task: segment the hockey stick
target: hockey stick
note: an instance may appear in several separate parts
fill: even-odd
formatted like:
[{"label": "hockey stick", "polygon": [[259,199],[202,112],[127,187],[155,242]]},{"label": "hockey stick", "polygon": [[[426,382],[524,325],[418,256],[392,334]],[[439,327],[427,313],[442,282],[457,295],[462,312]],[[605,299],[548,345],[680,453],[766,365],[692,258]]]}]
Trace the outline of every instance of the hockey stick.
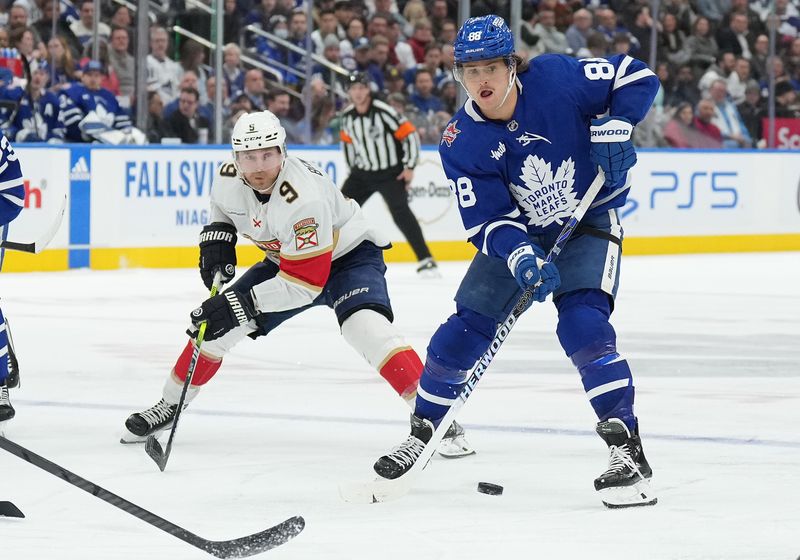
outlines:
[{"label": "hockey stick", "polygon": [[25,514],[10,501],[0,501],[0,517],[8,517],[25,518]]},{"label": "hockey stick", "polygon": [[67,197],[65,195],[60,208],[54,221],[50,227],[36,241],[28,243],[18,242],[5,240],[0,242],[0,248],[30,253],[38,254],[50,243],[60,227],[66,209]]},{"label": "hockey stick", "polygon": [[294,516],[266,530],[243,537],[224,541],[213,541],[202,538],[101,487],[96,484],[81,477],[21,446],[0,436],[0,448],[73,485],[171,535],[218,558],[243,558],[269,550],[285,543],[299,534],[305,528],[305,519],[301,516]]},{"label": "hockey stick", "polygon": [[[340,494],[345,501],[355,503],[373,503],[393,500],[408,493],[419,474],[425,467],[444,436],[447,430],[471,394],[502,345],[507,338],[517,320],[531,303],[535,286],[526,288],[520,296],[511,312],[498,328],[488,348],[474,366],[459,396],[442,419],[423,451],[412,467],[397,479],[379,478],[370,482],[343,483],[339,486]],[[598,173],[559,235],[543,262],[552,262],[561,252],[604,184],[605,178],[603,171],[598,168]]]},{"label": "hockey stick", "polygon": [[[174,438],[177,428],[180,415],[182,411],[188,389],[191,383],[200,354],[200,348],[203,341],[207,324],[205,322],[200,325],[196,340],[194,344],[194,348],[176,411],[175,418],[173,422],[167,444],[165,449],[162,448],[155,434],[149,436],[146,441],[145,448],[146,452],[156,463],[161,471],[164,471],[171,452]],[[215,274],[210,293],[211,298],[216,296],[222,281],[222,272],[218,270]]]}]

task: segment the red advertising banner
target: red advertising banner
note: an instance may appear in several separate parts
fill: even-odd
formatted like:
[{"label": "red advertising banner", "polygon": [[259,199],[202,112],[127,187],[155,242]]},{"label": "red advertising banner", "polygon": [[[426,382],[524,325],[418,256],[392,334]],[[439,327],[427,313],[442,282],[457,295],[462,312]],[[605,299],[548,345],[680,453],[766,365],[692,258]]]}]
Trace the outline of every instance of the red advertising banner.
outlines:
[{"label": "red advertising banner", "polygon": [[[772,144],[775,148],[782,149],[796,150],[800,149],[800,119],[792,118],[775,118],[775,138]],[[768,140],[769,130],[769,118],[762,118],[763,139]]]}]

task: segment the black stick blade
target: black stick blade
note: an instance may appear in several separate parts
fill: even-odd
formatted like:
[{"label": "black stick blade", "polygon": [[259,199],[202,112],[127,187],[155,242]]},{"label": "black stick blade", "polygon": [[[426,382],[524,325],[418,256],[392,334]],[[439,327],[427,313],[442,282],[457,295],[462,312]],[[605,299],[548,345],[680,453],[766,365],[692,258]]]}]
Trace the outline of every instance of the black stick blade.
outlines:
[{"label": "black stick blade", "polygon": [[258,554],[284,544],[301,533],[306,525],[303,516],[294,516],[283,522],[268,529],[248,536],[226,541],[205,541],[201,548],[207,552],[219,558],[244,558]]},{"label": "black stick blade", "polygon": [[151,458],[158,465],[159,469],[163,472],[166,466],[166,457],[162,448],[155,435],[151,435],[146,439],[145,449],[147,453]]},{"label": "black stick blade", "polygon": [[25,518],[25,514],[10,501],[0,501],[0,517],[8,517]]}]

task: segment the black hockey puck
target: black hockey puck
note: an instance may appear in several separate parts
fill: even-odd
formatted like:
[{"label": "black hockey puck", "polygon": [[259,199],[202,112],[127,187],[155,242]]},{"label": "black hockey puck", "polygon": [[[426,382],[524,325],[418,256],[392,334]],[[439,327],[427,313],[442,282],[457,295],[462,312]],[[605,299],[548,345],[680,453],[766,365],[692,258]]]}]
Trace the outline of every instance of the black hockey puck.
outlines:
[{"label": "black hockey puck", "polygon": [[503,491],[503,486],[491,483],[485,482],[479,482],[477,488],[478,492],[490,495],[502,495]]}]

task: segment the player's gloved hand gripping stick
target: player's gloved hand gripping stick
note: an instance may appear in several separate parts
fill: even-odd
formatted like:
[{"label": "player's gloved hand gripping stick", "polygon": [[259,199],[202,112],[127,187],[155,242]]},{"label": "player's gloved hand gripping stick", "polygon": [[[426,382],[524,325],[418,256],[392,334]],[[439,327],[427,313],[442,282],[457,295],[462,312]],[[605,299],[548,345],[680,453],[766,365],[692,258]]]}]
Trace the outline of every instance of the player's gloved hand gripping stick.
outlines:
[{"label": "player's gloved hand gripping stick", "polygon": [[[340,494],[345,501],[356,503],[371,503],[387,501],[401,497],[407,493],[437,448],[447,430],[472,392],[511,331],[518,318],[527,308],[534,296],[538,284],[528,286],[523,292],[511,312],[498,328],[488,348],[480,358],[468,377],[461,393],[439,424],[425,448],[410,470],[396,479],[379,479],[368,482],[343,483],[339,486]],[[602,168],[598,168],[598,173],[559,235],[551,250],[545,258],[543,263],[550,263],[559,255],[593,202],[605,181],[605,175]]]},{"label": "player's gloved hand gripping stick", "polygon": [[[167,444],[165,449],[162,448],[155,435],[151,435],[146,439],[145,449],[147,453],[156,463],[161,471],[164,471],[170,454],[179,419],[183,408],[187,392],[192,380],[194,372],[200,356],[200,348],[204,338],[207,324],[205,322],[200,325],[194,345],[194,348],[175,415],[175,419],[171,428]],[[221,270],[217,270],[214,275],[213,282],[211,287],[210,296],[212,299],[217,293],[222,283],[224,274]]]}]

